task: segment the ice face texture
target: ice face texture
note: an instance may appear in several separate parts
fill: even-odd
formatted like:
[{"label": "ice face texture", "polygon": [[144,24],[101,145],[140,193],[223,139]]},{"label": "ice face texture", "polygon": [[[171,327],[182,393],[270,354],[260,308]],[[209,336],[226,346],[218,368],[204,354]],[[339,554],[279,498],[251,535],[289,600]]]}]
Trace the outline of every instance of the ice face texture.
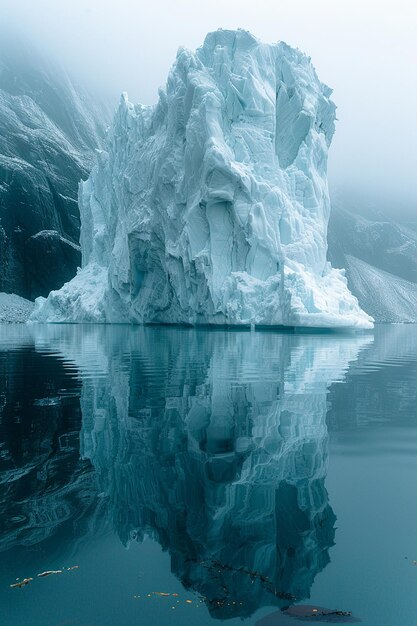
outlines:
[{"label": "ice face texture", "polygon": [[124,94],[109,135],[108,152],[102,152],[88,180],[80,188],[82,271],[59,291],[39,300],[32,319],[40,321],[62,321],[239,324],[370,328],[373,320],[361,310],[355,297],[349,292],[343,270],[332,269],[326,258],[326,239],[330,206],[326,173],[328,149],[334,132],[335,106],[330,99],[331,90],[320,82],[308,57],[283,43],[266,46],[246,31],[217,31],[209,34],[196,53],[181,48],[156,106],[132,105]]}]

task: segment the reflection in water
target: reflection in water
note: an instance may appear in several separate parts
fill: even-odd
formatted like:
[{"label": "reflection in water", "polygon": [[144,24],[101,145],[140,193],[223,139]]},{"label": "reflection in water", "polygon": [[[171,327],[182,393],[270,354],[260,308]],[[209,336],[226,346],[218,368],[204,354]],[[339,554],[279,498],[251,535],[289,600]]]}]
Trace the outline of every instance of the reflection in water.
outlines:
[{"label": "reflection in water", "polygon": [[[90,462],[80,460],[79,449],[79,433],[82,422],[79,397],[80,391],[80,381],[69,376],[60,359],[52,355],[46,359],[40,354],[27,348],[33,343],[25,327],[2,327],[0,340],[0,552],[21,546],[32,549],[44,542],[49,542],[47,550],[51,553],[56,548],[62,549],[68,535],[72,535],[74,525],[78,523],[81,532],[82,523],[93,502],[95,491]],[[60,545],[54,540],[57,529],[61,528]]]},{"label": "reflection in water", "polygon": [[340,431],[355,428],[360,430],[362,439],[364,435],[364,429],[384,423],[388,425],[394,422],[397,427],[410,425],[410,421],[416,413],[417,397],[416,385],[417,365],[417,333],[413,325],[394,325],[390,326],[377,326],[374,331],[375,340],[368,349],[360,353],[357,360],[350,367],[346,377],[346,384],[333,386],[330,391],[327,423],[330,431]]},{"label": "reflection in water", "polygon": [[[372,343],[372,336],[299,336],[268,333],[214,332],[180,329],[113,327],[35,327],[31,328],[38,351],[61,355],[64,367],[76,367],[82,378],[81,405],[82,415],[81,456],[93,464],[99,484],[98,489],[107,496],[107,515],[123,543],[151,535],[170,553],[172,569],[185,586],[203,595],[214,617],[247,616],[262,605],[285,605],[308,596],[313,580],[329,561],[328,551],[334,540],[335,516],[329,504],[325,484],[327,465],[327,439],[326,416],[329,384],[342,380],[350,363],[357,358],[361,348]],[[231,599],[241,608],[230,607]]]}]

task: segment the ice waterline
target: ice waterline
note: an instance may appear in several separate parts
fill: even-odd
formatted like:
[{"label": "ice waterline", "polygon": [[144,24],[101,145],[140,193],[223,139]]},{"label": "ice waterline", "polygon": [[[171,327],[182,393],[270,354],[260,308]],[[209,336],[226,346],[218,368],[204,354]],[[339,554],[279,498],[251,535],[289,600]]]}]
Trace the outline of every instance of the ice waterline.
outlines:
[{"label": "ice waterline", "polygon": [[209,32],[202,47],[195,52],[180,49],[156,106],[132,105],[123,94],[108,137],[107,151],[101,151],[88,180],[80,184],[81,241],[83,266],[74,279],[45,298],[38,298],[30,321],[51,322],[115,322],[284,326],[330,328],[371,328],[374,320],[360,309],[357,299],[350,293],[343,270],[333,269],[326,259],[327,229],[330,207],[327,179],[327,155],[334,131],[335,111],[330,88],[320,82],[309,57],[283,43],[265,45],[245,30]]}]

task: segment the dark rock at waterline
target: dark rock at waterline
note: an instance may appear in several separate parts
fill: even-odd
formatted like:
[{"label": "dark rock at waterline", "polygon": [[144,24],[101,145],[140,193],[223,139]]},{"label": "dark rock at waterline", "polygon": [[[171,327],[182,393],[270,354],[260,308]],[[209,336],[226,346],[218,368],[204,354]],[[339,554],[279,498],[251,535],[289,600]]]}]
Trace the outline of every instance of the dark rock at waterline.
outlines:
[{"label": "dark rock at waterline", "polygon": [[61,236],[57,231],[49,230],[40,232],[28,239],[25,246],[25,263],[28,286],[31,292],[46,297],[52,289],[57,289],[74,276],[74,269],[81,265],[81,251],[79,246]]}]

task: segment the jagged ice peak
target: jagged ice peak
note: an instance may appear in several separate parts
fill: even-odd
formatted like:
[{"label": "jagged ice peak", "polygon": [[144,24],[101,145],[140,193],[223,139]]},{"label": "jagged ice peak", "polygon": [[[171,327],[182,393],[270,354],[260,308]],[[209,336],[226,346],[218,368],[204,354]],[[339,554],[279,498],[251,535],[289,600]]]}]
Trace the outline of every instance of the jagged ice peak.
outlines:
[{"label": "jagged ice peak", "polygon": [[309,57],[285,44],[264,44],[246,31],[219,30],[208,34],[203,45],[195,52],[180,48],[156,106],[133,105],[123,94],[110,131],[106,151],[101,151],[88,180],[80,184],[81,242],[83,266],[74,279],[44,299],[39,298],[31,320],[63,322],[117,322],[370,328],[372,321],[348,289],[344,271],[332,268],[326,258],[330,204],[327,180],[327,155],[334,131],[335,111],[330,88],[320,82]]}]

